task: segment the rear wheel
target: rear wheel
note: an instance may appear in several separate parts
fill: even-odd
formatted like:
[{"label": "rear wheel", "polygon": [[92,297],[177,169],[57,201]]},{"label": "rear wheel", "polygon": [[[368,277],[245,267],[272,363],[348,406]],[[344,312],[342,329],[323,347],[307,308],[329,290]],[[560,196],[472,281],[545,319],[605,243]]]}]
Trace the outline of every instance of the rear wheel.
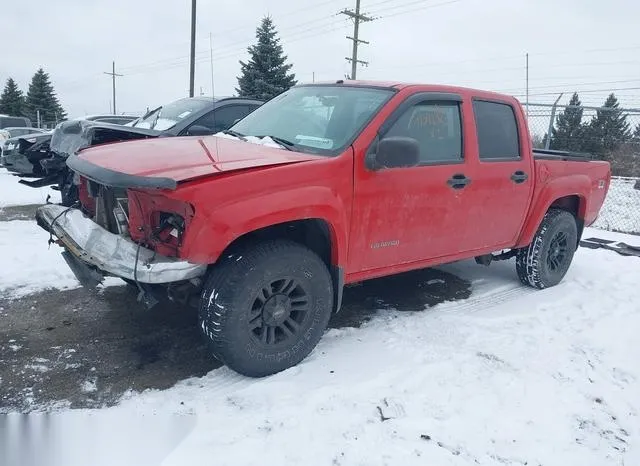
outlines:
[{"label": "rear wheel", "polygon": [[517,252],[516,261],[516,267],[519,278],[525,284],[541,289],[547,288],[558,284],[565,276],[571,263],[577,246],[578,234],[575,217],[569,212],[557,209],[550,209],[546,214],[531,244]]},{"label": "rear wheel", "polygon": [[291,241],[277,240],[248,247],[226,257],[212,271],[203,290],[199,311],[200,326],[214,355],[226,365],[237,372],[252,377],[266,376],[294,366],[305,358],[317,344],[327,326],[333,306],[333,293],[331,277],[325,264],[316,254],[303,246]]}]

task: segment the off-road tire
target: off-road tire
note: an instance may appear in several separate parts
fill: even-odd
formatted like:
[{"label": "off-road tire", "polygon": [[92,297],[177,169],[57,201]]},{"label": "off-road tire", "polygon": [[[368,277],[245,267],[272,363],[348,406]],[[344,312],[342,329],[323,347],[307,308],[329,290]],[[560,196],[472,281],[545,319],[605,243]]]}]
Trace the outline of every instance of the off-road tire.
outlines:
[{"label": "off-road tire", "polygon": [[543,289],[557,285],[565,276],[571,263],[577,246],[578,234],[576,219],[571,213],[558,209],[550,209],[545,215],[531,244],[524,248],[518,250],[516,257],[516,270],[522,283],[536,288]]},{"label": "off-road tire", "polygon": [[[214,356],[231,369],[245,376],[262,377],[279,372],[297,364],[309,355],[324,333],[333,310],[333,289],[331,277],[325,264],[318,255],[300,244],[286,240],[274,240],[247,246],[228,255],[213,267],[203,289],[199,309],[199,325]],[[285,308],[291,310],[284,322],[277,324],[286,313]],[[276,290],[269,299],[265,299],[270,290]],[[291,285],[285,285],[284,280],[291,281]],[[290,294],[286,287],[291,286]]]}]

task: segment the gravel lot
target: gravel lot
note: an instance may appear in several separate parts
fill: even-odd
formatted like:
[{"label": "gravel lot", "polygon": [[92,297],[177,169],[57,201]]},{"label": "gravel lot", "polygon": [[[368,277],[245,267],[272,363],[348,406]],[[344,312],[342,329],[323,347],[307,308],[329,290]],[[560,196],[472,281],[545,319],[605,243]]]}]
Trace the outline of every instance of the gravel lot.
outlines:
[{"label": "gravel lot", "polygon": [[[113,406],[125,392],[168,388],[184,378],[203,375],[220,364],[207,353],[196,324],[197,317],[195,309],[179,307],[171,303],[163,303],[149,311],[136,302],[136,291],[127,286],[112,286],[95,292],[82,289],[45,291],[14,300],[0,300],[0,413],[11,411],[25,412],[57,406],[82,407]],[[467,298],[471,291],[468,283],[452,275],[436,270],[426,270],[373,281],[346,289],[343,309],[331,322],[331,327],[359,326],[371,316],[371,309],[394,308],[403,311],[419,311],[446,300]]]}]

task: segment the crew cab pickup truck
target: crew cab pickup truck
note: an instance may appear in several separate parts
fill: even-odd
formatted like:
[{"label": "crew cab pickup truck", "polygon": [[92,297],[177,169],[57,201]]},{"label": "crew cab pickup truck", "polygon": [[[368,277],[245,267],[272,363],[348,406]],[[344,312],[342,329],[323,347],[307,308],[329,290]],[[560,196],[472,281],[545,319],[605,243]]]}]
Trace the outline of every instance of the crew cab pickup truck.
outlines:
[{"label": "crew cab pickup truck", "polygon": [[595,221],[610,185],[610,165],[575,154],[533,150],[522,105],[514,97],[458,87],[371,82],[338,82],[297,86],[277,96],[221,134],[119,142],[86,148],[66,159],[78,185],[80,202],[72,206],[46,205],[37,210],[36,219],[63,248],[63,255],[82,283],[94,287],[106,275],[120,277],[137,287],[143,300],[152,301],[160,289],[174,301],[195,302],[199,308],[199,324],[214,356],[239,373],[256,377],[277,373],[302,361],[319,342],[332,313],[339,310],[345,284],[471,258],[486,266],[493,260],[514,258],[517,275],[524,284],[539,288],[552,287],[564,279],[584,228]]}]

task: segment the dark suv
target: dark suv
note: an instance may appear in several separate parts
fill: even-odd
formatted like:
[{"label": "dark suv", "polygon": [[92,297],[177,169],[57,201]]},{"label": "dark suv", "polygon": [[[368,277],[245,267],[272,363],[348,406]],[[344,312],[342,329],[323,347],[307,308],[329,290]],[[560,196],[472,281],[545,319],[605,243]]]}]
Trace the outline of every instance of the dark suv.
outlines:
[{"label": "dark suv", "polygon": [[263,102],[253,99],[233,97],[220,99],[212,99],[211,97],[200,96],[189,98],[183,98],[152,110],[132,124],[126,125],[133,128],[148,129],[158,132],[158,135],[167,136],[192,135],[206,135],[225,130],[263,104]]}]

